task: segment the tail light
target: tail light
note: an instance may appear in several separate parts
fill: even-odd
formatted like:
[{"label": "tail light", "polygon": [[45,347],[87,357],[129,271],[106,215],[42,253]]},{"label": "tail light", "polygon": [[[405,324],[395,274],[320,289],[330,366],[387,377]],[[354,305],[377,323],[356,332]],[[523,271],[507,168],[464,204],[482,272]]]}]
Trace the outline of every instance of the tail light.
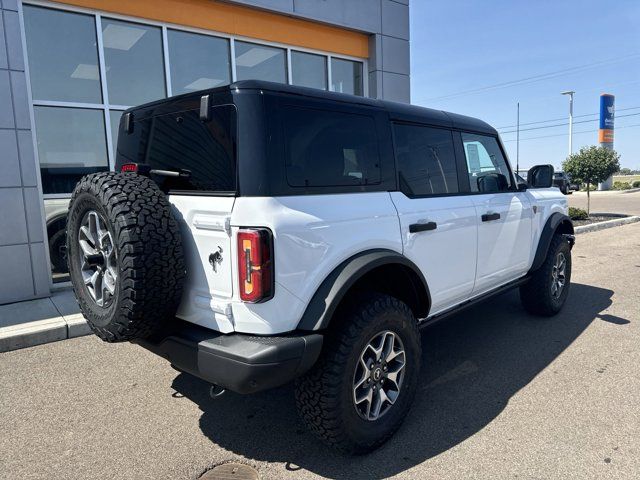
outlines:
[{"label": "tail light", "polygon": [[[150,173],[154,173],[154,171],[150,169],[150,166],[145,164],[136,163],[130,162],[132,163],[125,163],[121,165],[120,170],[122,173],[126,173],[130,172],[148,176]],[[178,176],[178,173],[175,174]]]},{"label": "tail light", "polygon": [[237,236],[238,248],[238,264],[240,297],[242,301],[253,303],[267,300],[273,296],[274,279],[272,250],[272,233],[266,229],[240,229]]}]

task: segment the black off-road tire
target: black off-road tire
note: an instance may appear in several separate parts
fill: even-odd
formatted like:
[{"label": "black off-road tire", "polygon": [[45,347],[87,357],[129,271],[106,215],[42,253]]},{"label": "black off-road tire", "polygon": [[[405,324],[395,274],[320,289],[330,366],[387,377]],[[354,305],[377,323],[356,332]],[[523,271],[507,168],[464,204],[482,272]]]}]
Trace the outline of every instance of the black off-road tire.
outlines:
[{"label": "black off-road tire", "polygon": [[[77,301],[93,332],[103,340],[109,342],[118,342],[150,337],[173,319],[181,298],[185,272],[185,265],[179,227],[166,196],[150,178],[130,173],[106,172],[84,176],[74,190],[70,204],[67,225],[67,257],[70,275]],[[103,217],[114,242],[118,277],[112,300],[108,306],[102,308],[92,298],[82,279],[78,237],[82,219],[88,211],[94,211]]]},{"label": "black off-road tire", "polygon": [[[333,326],[327,334],[321,357],[311,370],[296,381],[296,402],[300,416],[312,432],[328,445],[344,453],[361,454],[374,450],[388,440],[400,426],[412,404],[418,382],[421,357],[420,335],[415,317],[407,305],[392,296],[378,294],[367,294],[356,299],[332,320]],[[399,336],[403,344],[406,356],[405,375],[397,400],[385,414],[373,421],[365,420],[357,413],[352,392],[355,369],[363,349],[374,336],[389,329]]]},{"label": "black off-road tire", "polygon": [[[568,296],[570,288],[571,270],[571,247],[567,240],[560,234],[556,234],[552,239],[545,260],[538,270],[533,273],[530,280],[525,284],[520,287],[520,296],[521,302],[525,309],[530,313],[543,316],[552,316],[557,314],[562,308]],[[566,265],[565,284],[558,298],[554,298],[551,293],[552,271],[558,253],[563,253],[566,259]]]}]

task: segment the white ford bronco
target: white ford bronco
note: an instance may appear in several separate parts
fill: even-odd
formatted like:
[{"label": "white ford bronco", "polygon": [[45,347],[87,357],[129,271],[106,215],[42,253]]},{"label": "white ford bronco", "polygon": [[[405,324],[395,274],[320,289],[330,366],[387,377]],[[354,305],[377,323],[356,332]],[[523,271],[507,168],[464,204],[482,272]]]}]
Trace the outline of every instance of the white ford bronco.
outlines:
[{"label": "white ford bronco", "polygon": [[419,378],[421,347],[419,329],[507,289],[518,287],[525,310],[548,317],[559,312],[569,294],[573,232],[565,198],[553,184],[553,168],[546,164],[530,169],[526,184],[517,183],[496,130],[481,120],[419,107],[259,81],[243,81],[228,86],[170,98],[127,110],[120,121],[116,171],[85,176],[74,189],[67,225],[67,261],[77,300],[94,333],[107,342],[132,341],[167,359],[176,368],[212,383],[217,393],[224,389],[246,394],[296,381],[296,401],[303,420],[325,442],[348,453],[363,453],[378,447],[396,431],[410,408]]}]

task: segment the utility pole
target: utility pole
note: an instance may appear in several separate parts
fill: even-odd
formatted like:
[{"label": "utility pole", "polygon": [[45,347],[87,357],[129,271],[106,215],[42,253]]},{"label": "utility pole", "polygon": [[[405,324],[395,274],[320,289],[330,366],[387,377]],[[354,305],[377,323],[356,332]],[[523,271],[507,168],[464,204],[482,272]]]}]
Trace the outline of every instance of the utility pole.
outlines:
[{"label": "utility pole", "polygon": [[572,153],[572,143],[573,121],[573,104],[575,91],[565,91],[560,94],[569,96],[569,157]]},{"label": "utility pole", "polygon": [[517,147],[516,158],[516,173],[520,174],[519,173],[519,129],[520,125],[519,118],[519,102],[517,102],[517,134],[516,143]]}]

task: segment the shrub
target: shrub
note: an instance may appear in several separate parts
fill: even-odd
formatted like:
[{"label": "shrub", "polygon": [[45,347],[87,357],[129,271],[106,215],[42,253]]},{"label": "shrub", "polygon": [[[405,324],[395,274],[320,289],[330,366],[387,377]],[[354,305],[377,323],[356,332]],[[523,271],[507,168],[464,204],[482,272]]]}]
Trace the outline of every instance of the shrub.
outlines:
[{"label": "shrub", "polygon": [[587,211],[579,208],[573,207],[569,207],[569,217],[573,220],[584,220],[588,219],[588,216]]},{"label": "shrub", "polygon": [[617,181],[613,183],[613,189],[616,190],[627,190],[631,188],[631,186],[629,182],[623,182]]},{"label": "shrub", "polygon": [[633,188],[640,188],[640,180],[637,180],[633,182],[632,185]]}]

